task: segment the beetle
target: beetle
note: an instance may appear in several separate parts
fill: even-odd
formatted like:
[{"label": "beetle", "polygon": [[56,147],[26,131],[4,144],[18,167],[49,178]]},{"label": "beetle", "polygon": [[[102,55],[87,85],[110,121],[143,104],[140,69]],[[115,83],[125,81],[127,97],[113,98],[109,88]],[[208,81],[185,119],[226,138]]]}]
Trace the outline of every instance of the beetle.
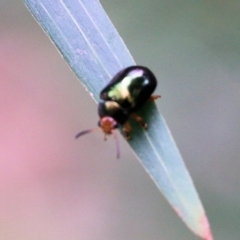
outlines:
[{"label": "beetle", "polygon": [[145,129],[147,128],[147,125],[141,117],[135,113],[142,108],[145,103],[149,100],[153,100],[158,99],[161,95],[152,95],[157,85],[157,80],[155,76],[149,68],[142,66],[137,65],[128,67],[118,72],[108,84],[100,93],[100,100],[98,107],[98,112],[100,119],[98,123],[98,128],[91,129],[82,131],[78,133],[75,137],[76,139],[83,135],[97,130],[102,129],[105,135],[104,140],[106,140],[106,136],[113,134],[116,141],[117,151],[117,159],[120,156],[119,151],[119,146],[117,136],[114,130],[120,126],[118,125],[123,125],[123,130],[126,140],[130,138],[131,127],[128,120],[131,116],[135,120]]}]

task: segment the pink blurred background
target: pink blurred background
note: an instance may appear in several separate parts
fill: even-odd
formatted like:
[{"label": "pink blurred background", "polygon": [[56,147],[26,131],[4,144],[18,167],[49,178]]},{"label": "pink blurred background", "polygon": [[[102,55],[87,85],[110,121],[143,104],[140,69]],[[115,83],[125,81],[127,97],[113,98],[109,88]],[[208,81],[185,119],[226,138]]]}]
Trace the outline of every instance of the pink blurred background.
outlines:
[{"label": "pink blurred background", "polygon": [[[86,127],[95,126],[97,121],[96,105],[83,89],[76,78],[50,41],[43,33],[23,5],[19,4],[19,9],[13,9],[9,16],[14,13],[19,15],[13,17],[16,22],[8,23],[8,28],[2,21],[0,27],[1,32],[0,47],[0,70],[1,74],[0,87],[0,117],[1,121],[0,152],[0,213],[0,239],[106,239],[109,228],[108,224],[112,217],[111,210],[114,206],[117,196],[114,173],[115,169],[120,163],[111,157],[115,156],[114,147],[110,143],[102,145],[102,136],[87,137],[77,142],[74,138],[76,132]],[[109,148],[109,155],[101,151],[103,147]],[[87,115],[92,116],[92,121],[87,120]]]}]

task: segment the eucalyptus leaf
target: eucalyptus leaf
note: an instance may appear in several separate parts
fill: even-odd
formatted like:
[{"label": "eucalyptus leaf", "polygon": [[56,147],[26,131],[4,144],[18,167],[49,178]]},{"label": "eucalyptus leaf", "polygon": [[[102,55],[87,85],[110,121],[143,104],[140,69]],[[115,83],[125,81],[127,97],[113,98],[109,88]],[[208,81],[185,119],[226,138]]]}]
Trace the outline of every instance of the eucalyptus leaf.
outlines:
[{"label": "eucalyptus leaf", "polygon": [[[135,65],[134,61],[125,45],[100,4],[98,0],[25,0],[26,5],[39,23],[55,44],[72,69],[79,78],[92,97],[97,101],[99,100],[99,92],[119,70],[131,65]],[[177,147],[165,122],[154,103],[149,103],[141,112],[141,114],[149,126],[147,132],[136,124],[133,124],[132,140],[128,142],[140,162],[163,194],[180,217],[193,232],[205,240],[212,240],[212,234],[203,207]]]}]

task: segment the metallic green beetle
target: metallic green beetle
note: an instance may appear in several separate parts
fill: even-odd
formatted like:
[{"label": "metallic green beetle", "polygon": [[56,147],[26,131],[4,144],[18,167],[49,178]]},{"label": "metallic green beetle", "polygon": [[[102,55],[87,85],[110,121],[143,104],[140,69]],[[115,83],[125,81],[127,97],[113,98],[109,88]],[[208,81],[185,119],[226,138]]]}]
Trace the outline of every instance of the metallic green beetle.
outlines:
[{"label": "metallic green beetle", "polygon": [[154,100],[160,97],[159,95],[152,95],[157,85],[157,81],[154,75],[151,70],[146,67],[140,66],[131,66],[124,69],[117,73],[105,88],[100,92],[100,96],[101,100],[98,106],[98,111],[100,119],[98,123],[99,127],[100,128],[96,128],[80,132],[75,136],[78,138],[83,135],[91,132],[97,130],[102,129],[105,134],[105,140],[107,135],[113,134],[116,140],[117,146],[117,157],[119,157],[119,150],[117,138],[114,129],[118,128],[119,125],[124,125],[123,130],[125,134],[126,139],[130,138],[131,127],[127,120],[131,117],[141,124],[142,128],[147,128],[147,124],[143,120],[143,119],[135,113],[142,108],[145,103],[150,99]]}]

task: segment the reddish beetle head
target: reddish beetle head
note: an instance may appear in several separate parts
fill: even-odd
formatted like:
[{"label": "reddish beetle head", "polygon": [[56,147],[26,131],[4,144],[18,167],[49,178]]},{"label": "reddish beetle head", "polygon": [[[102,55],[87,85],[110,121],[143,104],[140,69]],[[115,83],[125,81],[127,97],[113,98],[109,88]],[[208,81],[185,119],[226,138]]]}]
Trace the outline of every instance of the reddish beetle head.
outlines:
[{"label": "reddish beetle head", "polygon": [[101,118],[98,123],[99,126],[103,131],[106,135],[109,135],[113,133],[113,130],[117,128],[118,126],[117,122],[111,117],[107,116],[106,116],[102,118]]}]

